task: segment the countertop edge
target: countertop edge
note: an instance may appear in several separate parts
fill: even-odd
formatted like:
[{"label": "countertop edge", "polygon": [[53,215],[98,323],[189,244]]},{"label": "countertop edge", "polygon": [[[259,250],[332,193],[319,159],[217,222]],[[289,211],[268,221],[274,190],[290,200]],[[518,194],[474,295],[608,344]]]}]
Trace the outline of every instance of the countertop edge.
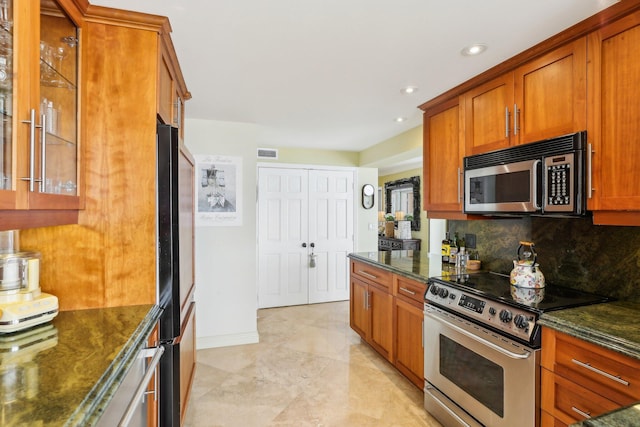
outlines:
[{"label": "countertop edge", "polygon": [[160,317],[162,310],[158,305],[153,305],[127,342],[108,368],[95,384],[65,424],[65,426],[91,426],[95,425],[110,402],[125,376],[135,360],[141,346],[148,338]]},{"label": "countertop edge", "polygon": [[409,272],[405,270],[399,269],[380,262],[376,260],[368,258],[357,253],[349,253],[347,257],[357,261],[364,262],[381,269],[419,281],[423,282],[426,284],[429,278],[421,275]]},{"label": "countertop edge", "polygon": [[632,343],[620,338],[617,338],[609,334],[600,332],[596,329],[579,325],[572,321],[557,318],[553,316],[553,312],[542,314],[538,322],[542,326],[547,327],[566,334],[583,340],[587,342],[601,346],[626,356],[640,360],[640,350],[637,344]]}]

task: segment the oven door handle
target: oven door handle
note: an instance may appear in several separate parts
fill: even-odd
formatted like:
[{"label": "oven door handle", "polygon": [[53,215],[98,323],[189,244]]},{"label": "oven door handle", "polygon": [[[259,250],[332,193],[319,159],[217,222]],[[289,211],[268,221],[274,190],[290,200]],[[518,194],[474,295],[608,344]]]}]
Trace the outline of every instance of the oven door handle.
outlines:
[{"label": "oven door handle", "polygon": [[499,352],[513,359],[527,359],[532,354],[526,350],[524,353],[515,353],[511,351],[505,349],[466,330],[443,319],[437,316],[425,311],[425,315],[435,320],[440,322],[462,334],[480,343],[489,347],[494,350]]}]

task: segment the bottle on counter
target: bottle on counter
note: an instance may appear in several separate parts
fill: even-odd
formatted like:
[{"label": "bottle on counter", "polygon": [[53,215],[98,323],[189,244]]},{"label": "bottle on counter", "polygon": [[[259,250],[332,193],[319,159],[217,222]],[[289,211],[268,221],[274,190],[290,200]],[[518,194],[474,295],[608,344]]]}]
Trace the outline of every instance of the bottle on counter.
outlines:
[{"label": "bottle on counter", "polygon": [[441,247],[442,261],[444,263],[448,263],[449,261],[450,246],[449,237],[449,232],[446,232],[445,240],[444,238],[442,241]]},{"label": "bottle on counter", "polygon": [[449,264],[456,264],[456,259],[458,251],[458,234],[456,231],[453,238],[450,242]]}]

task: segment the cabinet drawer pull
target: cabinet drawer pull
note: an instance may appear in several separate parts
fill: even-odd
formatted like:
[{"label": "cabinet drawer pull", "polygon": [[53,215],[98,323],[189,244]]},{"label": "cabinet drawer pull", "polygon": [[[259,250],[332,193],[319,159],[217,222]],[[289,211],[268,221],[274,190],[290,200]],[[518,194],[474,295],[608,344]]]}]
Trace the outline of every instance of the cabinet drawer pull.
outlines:
[{"label": "cabinet drawer pull", "polygon": [[404,287],[400,287],[399,290],[403,291],[413,296],[417,295],[415,294],[417,293]]},{"label": "cabinet drawer pull", "polygon": [[588,363],[582,362],[575,359],[570,360],[575,364],[607,378],[617,382],[626,386],[629,386],[629,382],[619,377],[608,373],[592,366]]},{"label": "cabinet drawer pull", "polygon": [[378,279],[378,277],[374,275],[364,271],[360,270],[359,269],[358,273],[365,276],[370,278],[373,279]]},{"label": "cabinet drawer pull", "polygon": [[578,414],[583,417],[588,419],[591,418],[590,413],[585,412],[573,406],[572,405],[571,409]]}]

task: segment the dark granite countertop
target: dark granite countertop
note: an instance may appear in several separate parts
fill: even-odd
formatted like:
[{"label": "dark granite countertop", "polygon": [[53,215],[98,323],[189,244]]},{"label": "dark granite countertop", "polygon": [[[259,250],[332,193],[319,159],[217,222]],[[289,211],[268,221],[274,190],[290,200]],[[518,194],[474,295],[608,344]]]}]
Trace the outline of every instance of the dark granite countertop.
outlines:
[{"label": "dark granite countertop", "polygon": [[429,277],[442,276],[442,259],[440,254],[435,255],[420,251],[404,250],[390,251],[362,252],[349,254],[348,257],[354,260],[367,262],[377,267],[420,281],[426,282]]},{"label": "dark granite countertop", "polygon": [[133,362],[139,350],[145,343],[162,311],[155,305],[134,306],[60,312],[52,321],[25,331],[0,336],[0,395],[2,399],[2,425],[7,427],[32,425],[55,426],[91,426],[95,424]]},{"label": "dark granite countertop", "polygon": [[[615,301],[606,303],[551,312],[542,314],[539,324],[607,348],[632,358],[640,359],[640,302]],[[640,425],[640,403],[571,425],[575,427],[611,427]]]},{"label": "dark granite countertop", "polygon": [[546,326],[567,334],[604,347],[630,357],[640,359],[640,302],[614,301],[606,303],[543,313],[539,322],[542,326]]}]

